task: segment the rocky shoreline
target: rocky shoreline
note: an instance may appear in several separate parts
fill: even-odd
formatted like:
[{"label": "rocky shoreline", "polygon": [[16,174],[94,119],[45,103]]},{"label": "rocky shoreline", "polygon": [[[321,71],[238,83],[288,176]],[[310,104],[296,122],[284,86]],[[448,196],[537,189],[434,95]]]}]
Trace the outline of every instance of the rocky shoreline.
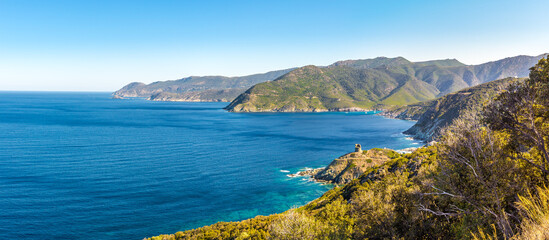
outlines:
[{"label": "rocky shoreline", "polygon": [[335,159],[327,166],[323,168],[312,169],[308,169],[304,171],[300,171],[294,174],[288,174],[289,177],[305,177],[309,176],[312,180],[321,183],[336,184],[340,185],[345,184],[359,177],[368,169],[375,166],[380,165],[400,155],[398,152],[390,149],[373,148],[369,150],[364,150],[358,149],[353,152],[345,154]]}]

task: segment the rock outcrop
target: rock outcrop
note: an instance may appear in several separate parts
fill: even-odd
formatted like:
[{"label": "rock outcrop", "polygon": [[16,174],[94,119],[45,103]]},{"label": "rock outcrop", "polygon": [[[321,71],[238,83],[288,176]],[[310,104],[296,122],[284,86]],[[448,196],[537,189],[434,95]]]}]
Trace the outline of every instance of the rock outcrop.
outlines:
[{"label": "rock outcrop", "polygon": [[369,168],[380,165],[401,155],[391,149],[385,149],[373,148],[375,149],[366,150],[359,152],[354,152],[346,154],[334,160],[326,167],[307,171],[299,172],[298,175],[303,176],[311,176],[315,181],[339,184],[344,184],[348,183],[354,179],[358,178]]}]

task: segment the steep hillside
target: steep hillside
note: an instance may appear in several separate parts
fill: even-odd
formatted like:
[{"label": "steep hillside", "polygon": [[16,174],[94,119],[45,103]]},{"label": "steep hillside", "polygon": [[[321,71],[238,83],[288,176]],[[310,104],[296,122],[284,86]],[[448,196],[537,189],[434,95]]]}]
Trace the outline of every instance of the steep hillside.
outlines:
[{"label": "steep hillside", "polygon": [[443,96],[437,99],[419,103],[396,108],[386,111],[380,114],[387,117],[411,120],[417,120],[419,121],[404,133],[412,135],[417,138],[429,141],[438,137],[440,129],[448,125],[464,111],[470,109],[481,107],[484,103],[498,94],[510,84],[517,81],[522,81],[525,79],[507,78],[486,83]]},{"label": "steep hillside", "polygon": [[231,101],[248,88],[255,84],[276,79],[292,70],[293,69],[284,69],[286,70],[273,71],[265,73],[239,77],[209,76],[198,77],[194,76],[172,81],[160,81],[149,84],[140,83],[136,82],[128,84],[119,90],[113,93],[113,98],[139,97],[157,101]]},{"label": "steep hillside", "polygon": [[538,56],[518,56],[478,65],[465,65],[453,59],[418,62],[411,62],[401,57],[393,58],[380,58],[361,60],[350,60],[337,62],[327,67],[306,66],[295,70],[273,81],[257,84],[236,98],[226,109],[235,112],[299,112],[370,110],[415,103],[436,98],[465,88],[505,77],[527,77],[529,68],[545,55]]}]

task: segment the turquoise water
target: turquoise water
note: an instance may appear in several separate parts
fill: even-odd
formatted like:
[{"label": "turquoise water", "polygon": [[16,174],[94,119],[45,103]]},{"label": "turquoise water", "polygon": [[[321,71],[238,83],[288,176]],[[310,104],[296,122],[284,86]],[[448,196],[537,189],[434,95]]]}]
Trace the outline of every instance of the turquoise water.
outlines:
[{"label": "turquoise water", "polygon": [[418,146],[418,142],[408,140],[400,133],[411,126],[413,122],[387,119],[370,114],[358,113],[275,113],[245,114],[229,113],[221,109],[227,103],[198,103],[154,102],[142,100],[111,100],[109,93],[72,93],[0,92],[0,239],[140,239],[144,237],[194,228],[219,221],[233,221],[285,211],[289,208],[302,205],[322,195],[329,187],[297,178],[288,178],[285,170],[293,173],[305,167],[318,167],[326,165],[338,156],[354,150],[354,144],[359,143],[366,149],[374,147],[386,147],[396,149]]}]

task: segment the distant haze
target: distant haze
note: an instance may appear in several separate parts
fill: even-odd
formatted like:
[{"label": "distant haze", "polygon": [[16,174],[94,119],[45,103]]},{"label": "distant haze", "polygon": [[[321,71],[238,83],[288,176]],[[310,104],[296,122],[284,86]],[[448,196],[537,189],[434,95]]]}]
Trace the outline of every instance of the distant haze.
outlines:
[{"label": "distant haze", "polygon": [[543,0],[508,1],[502,0],[472,1],[366,1],[360,0],[338,1],[319,0],[295,1],[288,0],[272,1],[84,1],[1,0],[0,5],[0,90],[75,91],[113,91],[130,82],[148,83],[191,76],[217,75],[240,76],[308,65],[328,65],[340,60],[374,58],[379,56],[394,57],[401,56],[413,61],[454,58],[466,64],[476,64],[519,55],[538,55],[549,51],[549,22],[546,18],[549,1]]}]

